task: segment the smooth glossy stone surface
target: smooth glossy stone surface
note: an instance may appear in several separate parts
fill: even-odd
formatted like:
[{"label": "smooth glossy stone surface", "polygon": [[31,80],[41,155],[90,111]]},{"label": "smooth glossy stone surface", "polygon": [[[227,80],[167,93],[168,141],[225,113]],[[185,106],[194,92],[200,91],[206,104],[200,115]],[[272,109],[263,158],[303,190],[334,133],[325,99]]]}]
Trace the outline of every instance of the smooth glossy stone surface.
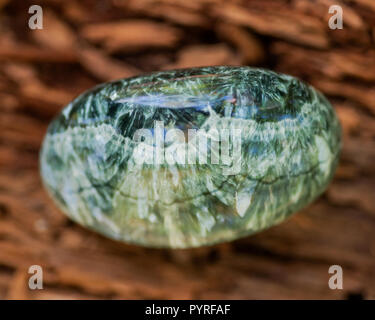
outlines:
[{"label": "smooth glossy stone surface", "polygon": [[110,237],[132,243],[153,247],[188,247],[205,245],[234,239],[257,232],[280,222],[312,201],[325,190],[337,165],[340,146],[340,125],[332,107],[322,94],[293,77],[264,70],[245,67],[207,67],[157,73],[103,84],[81,95],[66,107],[50,125],[41,150],[41,174],[46,187],[59,207],[75,221]]}]

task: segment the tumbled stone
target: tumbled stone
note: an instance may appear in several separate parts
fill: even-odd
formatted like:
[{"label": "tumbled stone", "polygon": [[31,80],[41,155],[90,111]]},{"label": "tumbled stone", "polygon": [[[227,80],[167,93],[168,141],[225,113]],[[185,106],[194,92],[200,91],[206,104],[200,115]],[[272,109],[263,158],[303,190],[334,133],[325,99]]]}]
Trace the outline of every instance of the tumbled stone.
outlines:
[{"label": "tumbled stone", "polygon": [[106,83],[84,93],[63,109],[61,113],[50,125],[41,150],[41,173],[45,186],[59,207],[74,221],[115,239],[151,247],[193,247],[227,241],[257,232],[280,222],[312,201],[325,190],[337,165],[341,141],[339,122],[332,107],[322,94],[295,78],[265,70],[246,67],[207,67],[162,72]]}]

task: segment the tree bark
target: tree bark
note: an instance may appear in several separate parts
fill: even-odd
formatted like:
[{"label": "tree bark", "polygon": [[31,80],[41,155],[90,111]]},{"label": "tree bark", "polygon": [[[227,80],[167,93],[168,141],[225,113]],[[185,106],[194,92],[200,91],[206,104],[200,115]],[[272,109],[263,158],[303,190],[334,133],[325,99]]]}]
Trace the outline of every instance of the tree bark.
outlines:
[{"label": "tree bark", "polygon": [[[236,1],[232,0],[198,0],[62,1],[40,0],[44,15],[44,30],[31,30],[27,28],[29,1],[0,1],[0,112],[0,299],[53,299],[57,298],[188,299],[312,299],[375,298],[375,70],[375,2],[368,0],[339,1],[277,0]],[[267,68],[297,76],[321,90],[331,101],[342,123],[344,144],[339,168],[329,189],[318,201],[280,225],[253,236],[228,243],[198,249],[180,250],[156,250],[127,245],[106,239],[71,222],[56,208],[43,189],[38,170],[38,153],[48,124],[61,108],[81,92],[101,82],[164,69],[203,65],[248,65]],[[34,264],[42,266],[44,273],[44,290],[28,289],[28,268]],[[344,273],[344,290],[331,290],[328,286],[330,265],[341,265]],[[330,30],[328,9],[332,3],[343,7],[344,29]]]}]

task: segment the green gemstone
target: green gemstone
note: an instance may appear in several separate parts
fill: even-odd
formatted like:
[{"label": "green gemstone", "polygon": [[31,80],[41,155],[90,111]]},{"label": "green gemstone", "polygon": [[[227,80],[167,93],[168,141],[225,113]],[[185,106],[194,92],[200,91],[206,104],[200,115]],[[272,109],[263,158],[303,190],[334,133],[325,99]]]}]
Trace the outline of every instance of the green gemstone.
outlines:
[{"label": "green gemstone", "polygon": [[322,94],[295,78],[270,71],[245,67],[207,67],[161,72],[104,84],[84,93],[63,109],[61,113],[50,125],[41,150],[41,173],[45,186],[59,207],[73,220],[112,238],[145,246],[182,248],[198,246],[231,240],[257,232],[280,222],[312,201],[325,190],[337,165],[341,141],[340,125],[332,107]]}]

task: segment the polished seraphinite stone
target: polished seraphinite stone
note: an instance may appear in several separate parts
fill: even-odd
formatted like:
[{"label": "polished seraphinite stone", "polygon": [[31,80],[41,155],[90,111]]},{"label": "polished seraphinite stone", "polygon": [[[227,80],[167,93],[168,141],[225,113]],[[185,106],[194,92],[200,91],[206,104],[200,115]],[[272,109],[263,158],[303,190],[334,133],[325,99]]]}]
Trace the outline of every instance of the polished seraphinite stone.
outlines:
[{"label": "polished seraphinite stone", "polygon": [[59,207],[75,221],[110,237],[132,243],[153,247],[188,247],[205,245],[234,239],[257,232],[280,222],[312,201],[325,190],[337,165],[340,146],[340,125],[332,107],[322,94],[295,78],[269,71],[247,67],[207,67],[160,72],[104,84],[85,92],[64,108],[59,116],[50,125],[41,150],[41,174],[46,187]]}]

